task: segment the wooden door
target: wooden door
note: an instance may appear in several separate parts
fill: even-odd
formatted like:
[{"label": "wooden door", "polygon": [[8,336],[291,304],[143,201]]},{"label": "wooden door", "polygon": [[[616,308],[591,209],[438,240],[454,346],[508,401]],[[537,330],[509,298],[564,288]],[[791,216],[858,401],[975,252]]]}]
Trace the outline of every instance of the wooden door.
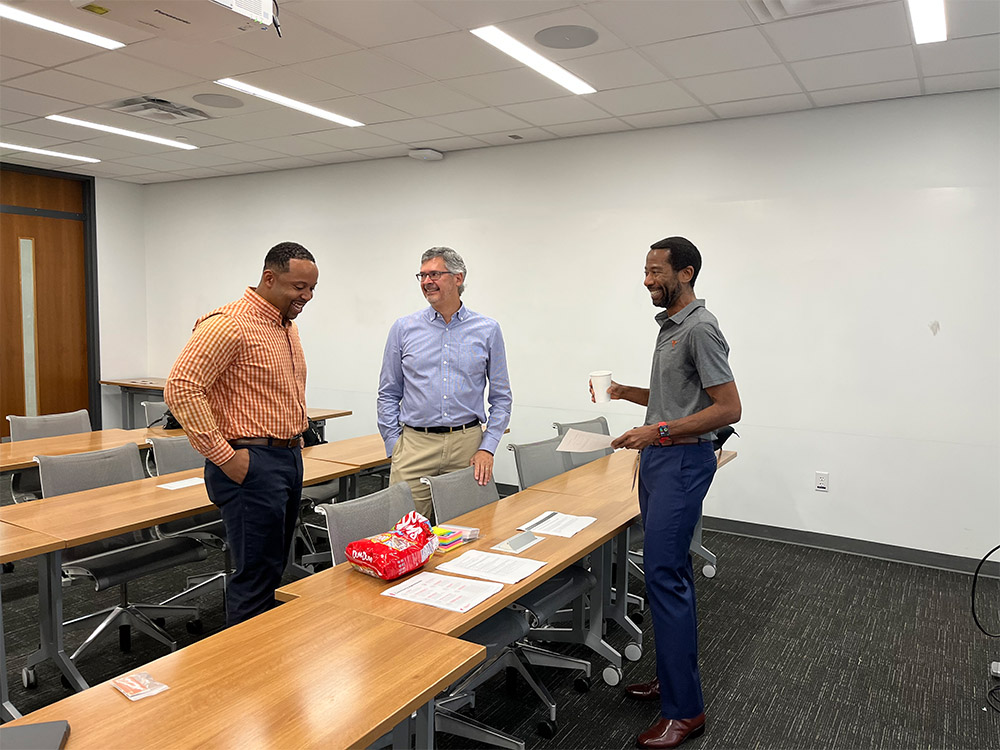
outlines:
[{"label": "wooden door", "polygon": [[[9,435],[9,425],[4,417],[9,414],[46,414],[88,408],[89,401],[85,237],[82,185],[79,181],[5,171],[0,176],[0,202],[4,207],[0,219],[0,264],[2,347],[0,370],[0,421],[4,436]],[[36,408],[25,402],[25,343],[32,348],[28,356],[34,359]],[[34,314],[33,340],[25,342],[23,332],[22,283],[30,283],[29,314]],[[30,242],[30,258],[26,258],[21,247]],[[21,282],[25,270],[31,270],[27,280]],[[32,269],[21,268],[24,262],[32,263]]]}]

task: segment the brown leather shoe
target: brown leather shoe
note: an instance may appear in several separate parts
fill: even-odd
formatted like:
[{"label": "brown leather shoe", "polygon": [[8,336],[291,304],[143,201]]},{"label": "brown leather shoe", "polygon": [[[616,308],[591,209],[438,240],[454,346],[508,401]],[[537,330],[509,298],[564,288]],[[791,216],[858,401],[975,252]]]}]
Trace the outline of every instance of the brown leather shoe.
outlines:
[{"label": "brown leather shoe", "polygon": [[634,699],[644,701],[652,701],[660,699],[660,690],[658,678],[654,678],[652,681],[645,683],[638,683],[626,686],[625,691],[626,695]]},{"label": "brown leather shoe", "polygon": [[641,748],[659,749],[664,748],[675,748],[689,738],[699,736],[704,732],[706,724],[704,712],[699,715],[690,719],[681,720],[661,718],[651,727],[639,735],[637,745]]}]

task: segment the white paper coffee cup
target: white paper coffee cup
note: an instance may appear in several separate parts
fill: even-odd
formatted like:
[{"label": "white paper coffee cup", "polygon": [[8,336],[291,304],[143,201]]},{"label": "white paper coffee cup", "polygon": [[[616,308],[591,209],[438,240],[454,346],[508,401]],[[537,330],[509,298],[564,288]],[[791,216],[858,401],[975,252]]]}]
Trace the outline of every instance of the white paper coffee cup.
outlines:
[{"label": "white paper coffee cup", "polygon": [[611,371],[603,370],[605,371],[595,371],[590,373],[590,378],[594,393],[596,403],[603,403],[610,402],[610,396],[606,391],[611,387],[612,377]]}]

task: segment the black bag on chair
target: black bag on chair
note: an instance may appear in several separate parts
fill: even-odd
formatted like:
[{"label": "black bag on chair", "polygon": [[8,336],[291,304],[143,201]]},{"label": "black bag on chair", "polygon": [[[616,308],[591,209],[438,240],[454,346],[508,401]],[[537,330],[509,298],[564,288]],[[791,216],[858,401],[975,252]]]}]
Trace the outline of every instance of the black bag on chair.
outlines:
[{"label": "black bag on chair", "polygon": [[713,449],[717,451],[721,450],[725,442],[734,434],[738,437],[738,434],[732,426],[726,426],[716,430],[716,437],[713,443]]},{"label": "black bag on chair", "polygon": [[174,430],[183,429],[182,426],[169,409],[162,415],[162,416],[150,423],[147,427],[161,426],[167,430]]},{"label": "black bag on chair", "polygon": [[326,443],[327,441],[322,438],[318,424],[314,420],[309,420],[308,426],[302,435],[305,447]]}]

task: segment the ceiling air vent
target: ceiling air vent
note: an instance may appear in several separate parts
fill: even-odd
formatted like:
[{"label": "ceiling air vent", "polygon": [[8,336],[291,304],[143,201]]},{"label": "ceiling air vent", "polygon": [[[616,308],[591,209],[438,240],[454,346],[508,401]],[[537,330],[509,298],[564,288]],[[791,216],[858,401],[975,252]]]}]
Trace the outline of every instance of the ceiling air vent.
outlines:
[{"label": "ceiling air vent", "polygon": [[767,23],[783,19],[816,14],[851,7],[881,3],[887,0],[748,0],[748,5],[760,23]]},{"label": "ceiling air vent", "polygon": [[136,116],[144,119],[166,124],[184,123],[210,119],[206,113],[200,110],[157,98],[146,96],[127,99],[109,107],[113,111]]}]

